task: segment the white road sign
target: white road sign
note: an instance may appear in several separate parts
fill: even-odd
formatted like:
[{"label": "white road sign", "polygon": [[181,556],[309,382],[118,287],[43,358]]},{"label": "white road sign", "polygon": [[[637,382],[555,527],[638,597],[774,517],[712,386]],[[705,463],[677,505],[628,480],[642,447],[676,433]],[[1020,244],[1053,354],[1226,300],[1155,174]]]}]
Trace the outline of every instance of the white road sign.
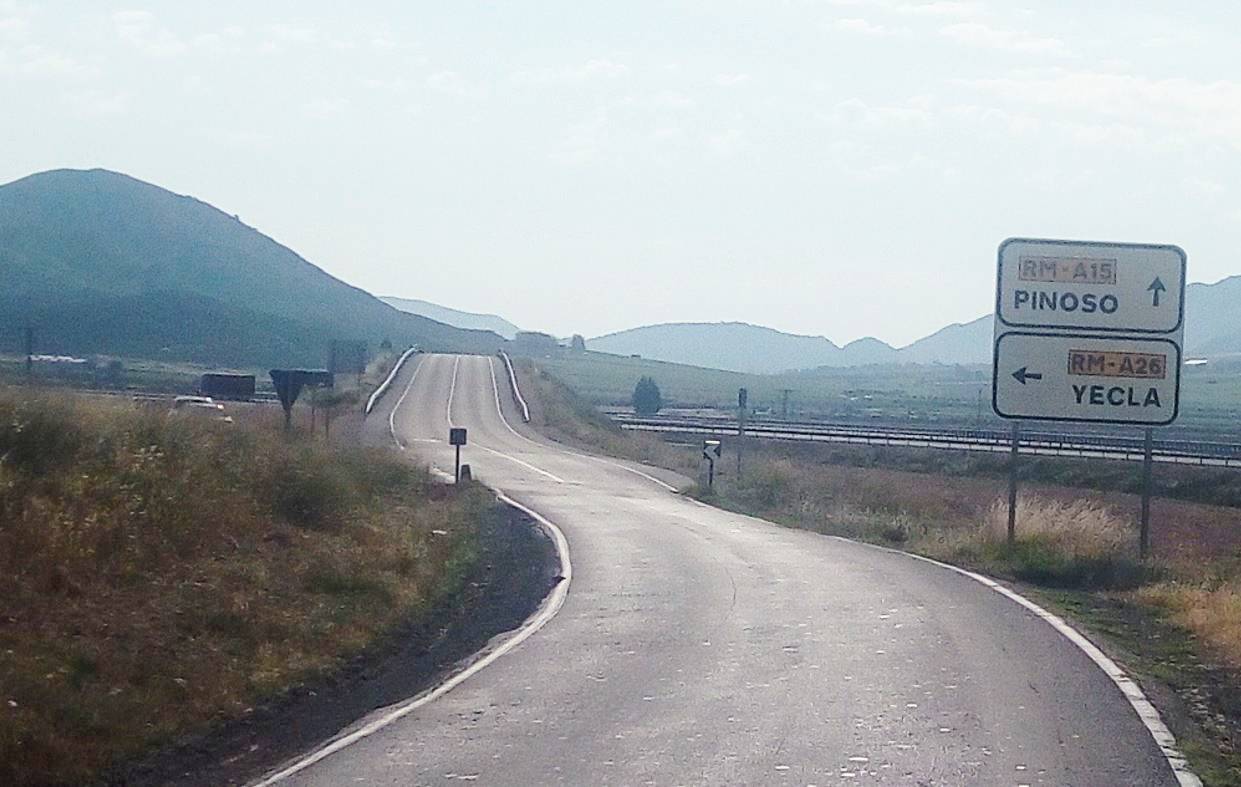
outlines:
[{"label": "white road sign", "polygon": [[1006,332],[997,336],[994,355],[993,404],[996,413],[1006,418],[1097,422],[1154,426],[1171,424],[1179,410],[1180,345],[1171,339],[1076,335],[1069,333]]},{"label": "white road sign", "polygon": [[996,312],[998,319],[997,334],[1005,330],[1040,329],[1071,329],[1105,333],[1155,335],[1181,332],[1183,328],[1186,256],[1177,246],[1066,241],[1013,238],[1002,243],[999,250]]}]

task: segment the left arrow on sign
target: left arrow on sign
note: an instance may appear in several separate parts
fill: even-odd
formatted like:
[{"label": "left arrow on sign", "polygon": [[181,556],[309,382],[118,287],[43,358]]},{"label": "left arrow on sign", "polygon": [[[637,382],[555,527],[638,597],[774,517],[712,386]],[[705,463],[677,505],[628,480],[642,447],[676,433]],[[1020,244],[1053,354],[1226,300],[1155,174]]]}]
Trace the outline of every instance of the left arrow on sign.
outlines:
[{"label": "left arrow on sign", "polygon": [[1043,379],[1043,373],[1029,372],[1026,367],[1022,367],[1012,374],[1012,377],[1023,385],[1027,384],[1027,380],[1039,380]]}]

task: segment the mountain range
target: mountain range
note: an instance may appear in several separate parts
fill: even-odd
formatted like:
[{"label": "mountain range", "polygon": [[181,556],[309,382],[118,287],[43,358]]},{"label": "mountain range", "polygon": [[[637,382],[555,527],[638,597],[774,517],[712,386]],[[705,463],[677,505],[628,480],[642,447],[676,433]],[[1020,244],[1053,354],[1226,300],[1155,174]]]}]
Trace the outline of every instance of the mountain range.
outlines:
[{"label": "mountain range", "polygon": [[[814,368],[888,364],[990,364],[993,338],[993,317],[989,314],[965,323],[954,323],[899,349],[870,336],[839,346],[824,337],[786,333],[767,327],[740,322],[694,323],[666,323],[639,327],[588,339],[588,350],[620,355],[638,355],[646,358],[703,367],[762,374]],[[1192,283],[1186,287],[1186,357],[1222,358],[1241,354],[1241,322],[1233,314],[1241,303],[1241,276],[1234,276],[1212,284]],[[497,331],[504,326],[516,327],[495,315],[477,315],[415,301],[423,314],[463,327],[485,326]],[[396,306],[401,299],[384,299]]]},{"label": "mountain range", "polygon": [[822,367],[843,367],[878,364],[931,363],[965,364],[988,362],[990,349],[991,321],[989,315],[964,324],[950,325],[899,350],[870,336],[839,346],[824,337],[789,334],[766,327],[737,322],[715,323],[673,323],[645,326],[587,340],[588,350],[624,355],[640,355],[646,358],[749,373],[765,374]]},{"label": "mountain range", "polygon": [[426,317],[443,323],[461,328],[490,331],[506,339],[512,340],[520,330],[516,325],[494,314],[482,314],[455,309],[422,300],[387,296],[378,296],[381,301],[401,311]]},{"label": "mountain range", "polygon": [[[667,323],[640,327],[589,339],[588,350],[757,374],[825,367],[842,367],[877,364],[990,364],[993,336],[993,315],[987,315],[966,323],[955,323],[899,349],[870,336],[839,346],[825,338],[784,333],[770,328],[738,322],[704,323]],[[1213,359],[1241,355],[1241,321],[1237,313],[1241,305],[1241,276],[1233,276],[1212,284],[1194,283],[1186,287],[1186,314],[1185,357]]]},{"label": "mountain range", "polygon": [[493,332],[462,329],[394,308],[321,270],[288,248],[211,205],[110,170],[61,170],[40,173],[0,186],[0,331],[8,348],[26,325],[34,327],[37,351],[49,353],[104,354],[234,365],[322,366],[332,340],[364,341],[373,349],[386,339],[396,346],[422,345],[430,349],[492,353],[505,342]]}]

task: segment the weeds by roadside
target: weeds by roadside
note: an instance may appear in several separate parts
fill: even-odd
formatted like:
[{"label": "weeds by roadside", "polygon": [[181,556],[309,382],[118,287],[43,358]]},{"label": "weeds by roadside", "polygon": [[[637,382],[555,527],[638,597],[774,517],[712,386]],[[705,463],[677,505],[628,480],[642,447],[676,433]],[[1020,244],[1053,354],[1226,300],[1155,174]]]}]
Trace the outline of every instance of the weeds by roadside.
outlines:
[{"label": "weeds by roadside", "polygon": [[494,501],[483,489],[447,490],[390,454],[287,438],[273,430],[194,419],[159,410],[0,390],[0,784],[80,783],[184,731],[243,715],[259,700],[332,669],[376,640],[386,629],[458,590],[475,554],[475,525]]}]

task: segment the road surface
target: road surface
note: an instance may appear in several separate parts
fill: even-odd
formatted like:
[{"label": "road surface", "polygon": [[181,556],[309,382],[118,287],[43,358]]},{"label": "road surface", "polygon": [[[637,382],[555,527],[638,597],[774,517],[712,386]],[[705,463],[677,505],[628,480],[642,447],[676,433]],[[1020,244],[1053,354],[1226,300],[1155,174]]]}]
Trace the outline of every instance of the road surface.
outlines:
[{"label": "road surface", "polygon": [[445,443],[449,424],[470,430],[464,455],[477,477],[546,517],[564,533],[571,552],[572,580],[560,612],[527,640],[447,693],[312,764],[296,763],[280,783],[303,785],[597,784],[638,785],[716,784],[1167,785],[1178,782],[1164,755],[1119,687],[1084,652],[1029,610],[971,578],[911,557],[770,524],[699,505],[616,463],[567,452],[525,432],[512,412],[500,359],[430,355],[400,374],[374,421],[400,402],[391,420],[400,441],[428,461],[451,470],[453,457]]}]

